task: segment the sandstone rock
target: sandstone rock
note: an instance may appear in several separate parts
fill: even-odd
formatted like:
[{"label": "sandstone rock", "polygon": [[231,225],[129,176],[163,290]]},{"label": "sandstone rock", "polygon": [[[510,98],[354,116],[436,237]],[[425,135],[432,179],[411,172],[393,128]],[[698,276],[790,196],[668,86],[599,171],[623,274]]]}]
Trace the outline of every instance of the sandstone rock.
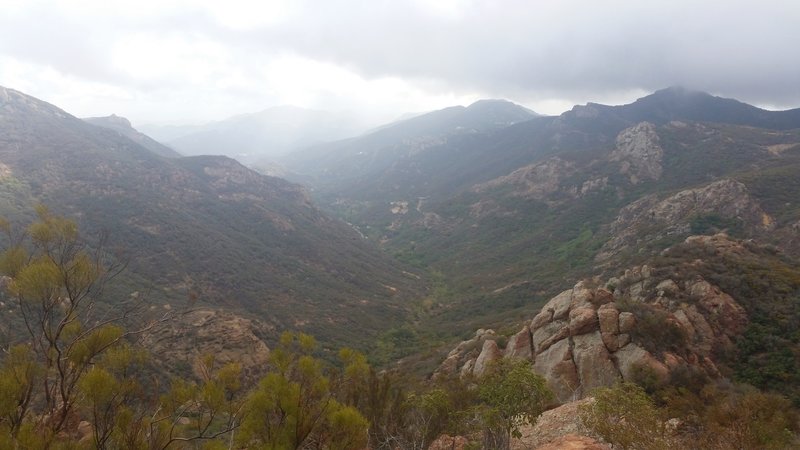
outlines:
[{"label": "sandstone rock", "polygon": [[547,349],[556,342],[568,337],[571,332],[567,321],[555,321],[533,331],[532,337],[534,352],[537,355]]},{"label": "sandstone rock", "polygon": [[745,310],[728,295],[715,286],[713,286],[705,280],[700,280],[687,284],[687,289],[692,297],[698,300],[699,304],[709,315],[711,320],[720,324],[720,327],[727,336],[734,336],[743,332],[747,324],[747,316]]},{"label": "sandstone rock", "polygon": [[[572,299],[572,289],[562,292],[546,303],[542,310],[543,311],[552,311],[551,320],[558,320],[565,319],[568,315]],[[532,323],[531,328],[534,329],[539,327]]]},{"label": "sandstone rock", "polygon": [[594,332],[573,337],[573,360],[576,366],[581,385],[581,389],[583,393],[587,393],[598,387],[609,386],[615,384],[620,378],[620,372],[612,361],[599,332]]},{"label": "sandstone rock", "polygon": [[456,354],[448,356],[435,372],[432,378],[448,377],[456,374],[460,358],[460,355]]},{"label": "sandstone rock", "polygon": [[472,187],[475,192],[483,192],[503,186],[512,186],[511,196],[542,200],[547,199],[550,195],[559,191],[561,187],[561,181],[575,172],[575,164],[555,156],[544,161],[532,164],[518,169],[509,174]]},{"label": "sandstone rock", "polygon": [[463,378],[469,377],[469,376],[473,375],[473,371],[475,363],[475,359],[468,359],[464,364],[461,369],[460,373],[460,377]]},{"label": "sandstone rock", "polygon": [[529,326],[525,326],[522,330],[510,338],[504,352],[504,356],[508,358],[512,357],[531,360],[533,356],[532,343],[532,337]]},{"label": "sandstone rock", "polygon": [[209,309],[199,309],[176,317],[173,321],[165,324],[143,337],[143,344],[161,361],[181,362],[191,365],[196,376],[202,377],[201,359],[206,355],[213,355],[216,365],[220,367],[230,362],[241,363],[243,373],[248,381],[255,381],[261,377],[267,365],[270,352],[266,344],[258,336],[264,334],[264,326],[258,321],[243,318],[228,312]]},{"label": "sandstone rock", "polygon": [[594,305],[599,306],[610,303],[614,301],[614,296],[612,292],[605,288],[600,288],[595,291],[593,302]]},{"label": "sandstone rock", "polygon": [[549,323],[553,320],[553,316],[554,312],[552,309],[547,309],[547,310],[543,308],[534,318],[531,322],[530,327],[532,329],[537,329]]},{"label": "sandstone rock", "polygon": [[531,450],[550,443],[557,442],[565,436],[593,436],[583,424],[579,417],[578,411],[581,406],[594,400],[591,398],[584,399],[570,402],[544,412],[538,417],[534,425],[525,425],[520,428],[521,435],[520,439],[512,439],[511,446],[512,450]]},{"label": "sandstone rock", "polygon": [[643,180],[659,180],[662,174],[663,149],[659,146],[659,139],[654,125],[647,122],[642,122],[619,133],[616,140],[616,147],[610,156],[610,160],[620,162],[620,173],[627,175],[632,184],[636,184]]},{"label": "sandstone rock", "polygon": [[546,378],[549,386],[558,401],[565,401],[572,400],[576,394],[580,386],[580,382],[575,365],[572,358],[572,353],[568,339],[562,339],[554,344],[544,352],[537,354],[534,366],[534,371]]},{"label": "sandstone rock", "polygon": [[636,319],[633,313],[629,312],[620,312],[618,320],[618,328],[620,333],[630,333],[635,327],[636,323]]},{"label": "sandstone rock", "polygon": [[607,303],[598,308],[597,313],[601,333],[617,334],[619,331],[619,312],[613,303]]},{"label": "sandstone rock", "polygon": [[625,381],[635,381],[635,375],[637,370],[642,367],[649,369],[662,381],[666,381],[669,372],[667,367],[659,361],[651,354],[636,344],[631,343],[617,350],[614,355],[617,360],[617,366]]},{"label": "sandstone rock", "polygon": [[570,310],[569,317],[569,327],[570,335],[577,335],[590,332],[591,331],[597,329],[598,318],[596,310],[592,306],[586,307],[585,306],[576,308]]},{"label": "sandstone rock", "polygon": [[473,373],[477,378],[483,375],[491,363],[500,359],[503,355],[494,340],[486,340],[483,345],[481,352],[475,362]]},{"label": "sandstone rock", "polygon": [[610,352],[614,352],[620,347],[620,343],[619,336],[616,334],[603,332],[601,335],[602,340],[606,348]]},{"label": "sandstone rock", "polygon": [[642,230],[656,228],[660,230],[659,236],[689,232],[690,219],[699,212],[706,214],[715,214],[725,218],[735,218],[743,221],[746,227],[757,230],[768,230],[774,228],[774,222],[762,209],[743,183],[729,179],[722,179],[698,188],[685,190],[663,199],[655,194],[643,197],[621,209],[610,230],[612,237],[602,248],[599,253],[604,258],[608,258],[628,246],[637,244],[642,234]]},{"label": "sandstone rock", "polygon": [[581,281],[574,286],[572,293],[572,300],[570,304],[570,308],[574,309],[575,308],[583,307],[584,306],[591,307],[591,303],[594,297],[594,292],[588,285],[587,281]]},{"label": "sandstone rock", "polygon": [[619,334],[617,338],[617,348],[621,348],[625,346],[629,343],[631,342],[631,338],[629,334],[622,333],[624,334]]}]

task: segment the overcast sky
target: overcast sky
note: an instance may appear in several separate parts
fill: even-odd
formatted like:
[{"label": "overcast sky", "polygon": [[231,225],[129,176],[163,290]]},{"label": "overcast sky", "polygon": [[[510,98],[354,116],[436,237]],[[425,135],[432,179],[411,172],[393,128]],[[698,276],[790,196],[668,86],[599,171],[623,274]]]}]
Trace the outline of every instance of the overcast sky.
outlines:
[{"label": "overcast sky", "polygon": [[0,0],[0,84],[39,97],[79,116],[119,114],[137,123],[210,121],[283,104],[336,111],[360,111],[384,121],[404,113],[429,110],[486,98],[508,98],[542,113],[555,114],[587,101],[623,104],[661,87],[683,85],[778,110],[800,105],[800,1],[774,1],[670,1],[398,0],[76,0],[72,1]]}]

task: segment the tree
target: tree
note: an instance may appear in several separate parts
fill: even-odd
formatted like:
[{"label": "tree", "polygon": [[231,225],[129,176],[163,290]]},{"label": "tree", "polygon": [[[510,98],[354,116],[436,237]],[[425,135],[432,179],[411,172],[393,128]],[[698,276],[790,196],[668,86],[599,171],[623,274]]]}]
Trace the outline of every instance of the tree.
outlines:
[{"label": "tree", "polygon": [[537,418],[553,400],[553,395],[547,386],[545,379],[533,371],[528,361],[517,359],[501,359],[490,366],[488,373],[478,380],[479,397],[483,403],[480,408],[480,415],[484,424],[484,446],[488,448],[509,449],[511,437],[520,437],[519,429],[522,425],[535,423]]},{"label": "tree", "polygon": [[334,448],[343,450],[363,448],[367,442],[368,421],[354,408],[344,405],[334,398],[329,377],[324,373],[322,362],[310,355],[317,345],[311,335],[286,333],[281,336],[279,347],[272,352],[270,359],[274,369],[261,380],[258,386],[247,398],[238,442],[244,447],[276,450],[305,448],[318,449]]},{"label": "tree", "polygon": [[[0,230],[4,231],[6,248],[0,255],[0,272],[4,277],[3,282],[19,313],[19,325],[28,338],[4,349],[0,363],[0,448],[74,448],[79,421],[89,420],[93,448],[165,449],[179,443],[213,439],[228,433],[238,425],[239,413],[240,370],[234,363],[214,371],[213,358],[207,359],[201,384],[177,379],[166,393],[143,389],[140,382],[147,354],[133,344],[135,338],[171,316],[167,315],[143,322],[144,303],[134,298],[111,305],[100,302],[105,284],[125,269],[105,252],[103,238],[92,248],[82,239],[74,222],[51,214],[41,205],[37,210],[38,220],[18,235],[7,221],[0,220]],[[122,322],[133,323],[144,324],[127,331]]]},{"label": "tree", "polygon": [[613,387],[597,389],[594,393],[594,401],[581,406],[579,410],[580,417],[584,424],[608,442],[624,450],[641,449],[655,450],[671,448],[667,437],[665,423],[661,418],[658,410],[642,388],[634,383],[622,383]]},{"label": "tree", "polygon": [[[35,427],[41,435],[53,437],[73,424],[76,403],[81,392],[82,380],[89,372],[97,382],[102,375],[94,367],[102,355],[125,342],[128,338],[150,328],[155,320],[138,329],[126,331],[118,324],[138,311],[141,305],[124,302],[116,304],[113,308],[102,308],[98,303],[106,283],[120,273],[125,267],[105,253],[103,239],[93,249],[80,236],[75,222],[52,214],[42,205],[37,210],[38,220],[30,225],[25,232],[17,234],[8,221],[0,220],[0,229],[5,232],[7,248],[0,256],[0,271],[6,278],[7,291],[14,300],[21,317],[21,325],[28,334],[27,342],[9,352],[3,368],[14,373],[21,391],[16,391],[16,410],[4,420],[10,432],[15,437],[27,418],[36,421]],[[37,414],[30,416],[32,401],[36,404]]]}]

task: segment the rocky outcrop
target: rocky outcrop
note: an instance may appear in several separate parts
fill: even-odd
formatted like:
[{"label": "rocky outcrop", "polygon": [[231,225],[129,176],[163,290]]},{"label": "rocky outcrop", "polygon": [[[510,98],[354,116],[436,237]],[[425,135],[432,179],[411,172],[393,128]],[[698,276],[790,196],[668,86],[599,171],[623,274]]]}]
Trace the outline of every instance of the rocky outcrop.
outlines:
[{"label": "rocky outcrop", "polygon": [[567,403],[542,413],[533,425],[525,425],[520,428],[521,436],[511,440],[511,450],[552,449],[575,449],[598,450],[610,450],[610,447],[599,442],[598,438],[591,433],[583,424],[579,417],[579,408],[586,403],[593,401],[592,397]]},{"label": "rocky outcrop", "polygon": [[472,189],[477,192],[483,192],[503,186],[512,186],[511,195],[531,199],[542,200],[561,189],[562,180],[575,172],[575,164],[557,157],[553,157],[544,161],[526,166],[516,170],[509,174],[476,186]]},{"label": "rocky outcrop", "polygon": [[[610,386],[621,380],[635,381],[641,376],[667,381],[671,372],[682,368],[697,371],[712,377],[719,377],[720,373],[713,359],[714,350],[732,347],[734,338],[743,332],[747,324],[747,313],[733,298],[711,283],[696,275],[689,279],[671,279],[669,271],[654,269],[646,265],[632,268],[604,283],[597,279],[580,282],[550,300],[532,320],[508,340],[503,356],[530,359],[534,371],[544,376],[557,399],[562,402],[580,399],[597,387]],[[481,329],[473,340],[464,342],[452,351],[438,371],[446,373],[481,376],[489,362],[502,356],[492,333]],[[736,246],[726,236],[689,238],[688,242],[700,245],[712,245],[734,251]]]},{"label": "rocky outcrop", "polygon": [[662,166],[663,150],[660,145],[655,126],[647,122],[642,122],[619,133],[616,140],[616,146],[610,156],[610,160],[620,163],[619,173],[627,176],[632,185],[645,181],[655,181],[661,178],[663,170]]},{"label": "rocky outcrop", "polygon": [[[433,378],[449,377],[456,376],[467,377],[473,375],[474,370],[477,359],[483,354],[482,362],[485,366],[488,358],[492,360],[502,356],[497,345],[486,347],[486,342],[491,341],[493,342],[498,338],[493,330],[478,329],[473,338],[461,342],[452,350],[449,353],[444,361],[434,373]],[[492,353],[491,358],[488,352]],[[496,348],[497,353],[493,352]]]},{"label": "rocky outcrop", "polygon": [[739,221],[745,227],[755,230],[770,230],[773,226],[773,220],[760,206],[750,194],[746,186],[740,182],[729,179],[722,179],[699,188],[684,190],[661,200],[656,194],[646,196],[622,208],[610,228],[611,239],[606,243],[598,254],[597,260],[605,260],[630,246],[672,235],[689,233],[692,220],[707,216],[712,216]]},{"label": "rocky outcrop", "polygon": [[264,334],[265,328],[256,321],[244,318],[228,312],[208,309],[199,309],[177,316],[171,321],[143,337],[143,345],[148,349],[171,370],[180,371],[184,368],[190,368],[195,376],[202,376],[201,359],[207,355],[213,355],[215,366],[220,367],[232,361],[241,364],[244,376],[251,381],[258,379],[266,369],[270,350],[259,336]]}]

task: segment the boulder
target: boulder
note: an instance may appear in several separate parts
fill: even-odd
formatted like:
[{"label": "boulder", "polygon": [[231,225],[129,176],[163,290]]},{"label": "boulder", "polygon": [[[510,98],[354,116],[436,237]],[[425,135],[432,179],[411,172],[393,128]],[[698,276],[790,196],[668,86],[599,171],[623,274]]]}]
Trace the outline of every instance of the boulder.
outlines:
[{"label": "boulder", "polygon": [[522,330],[510,338],[506,346],[504,353],[504,357],[509,358],[513,357],[531,360],[533,358],[532,337],[529,326],[525,326]]},{"label": "boulder", "polygon": [[620,333],[630,333],[635,327],[636,319],[633,313],[629,312],[620,312],[618,320],[618,327]]},{"label": "boulder", "polygon": [[624,380],[634,382],[635,380],[637,371],[643,368],[651,370],[661,381],[666,381],[668,377],[669,372],[668,368],[651,354],[636,344],[631,343],[614,352],[617,360],[617,366]]},{"label": "boulder", "polygon": [[591,331],[597,329],[598,316],[596,310],[591,306],[581,306],[570,310],[569,317],[569,327],[570,335],[577,335],[590,332]]},{"label": "boulder", "polygon": [[567,322],[558,320],[560,321],[555,321],[533,331],[532,336],[533,348],[536,355],[548,349],[552,344],[569,336],[570,330]]},{"label": "boulder", "polygon": [[573,400],[577,393],[580,387],[580,380],[577,373],[577,370],[572,358],[572,353],[568,339],[562,339],[550,347],[544,352],[537,354],[534,366],[534,371],[543,376],[548,382],[548,386],[553,392],[557,400],[561,402]]},{"label": "boulder", "polygon": [[615,384],[620,378],[620,373],[612,360],[599,331],[573,337],[572,356],[576,366],[583,393],[587,393],[596,388]]},{"label": "boulder", "polygon": [[599,322],[600,331],[603,333],[615,334],[619,333],[619,325],[618,321],[619,317],[619,312],[613,303],[605,303],[597,310],[597,314]]},{"label": "boulder", "polygon": [[494,340],[486,340],[484,343],[480,354],[475,361],[473,373],[477,378],[483,375],[491,363],[502,358],[503,354]]}]

